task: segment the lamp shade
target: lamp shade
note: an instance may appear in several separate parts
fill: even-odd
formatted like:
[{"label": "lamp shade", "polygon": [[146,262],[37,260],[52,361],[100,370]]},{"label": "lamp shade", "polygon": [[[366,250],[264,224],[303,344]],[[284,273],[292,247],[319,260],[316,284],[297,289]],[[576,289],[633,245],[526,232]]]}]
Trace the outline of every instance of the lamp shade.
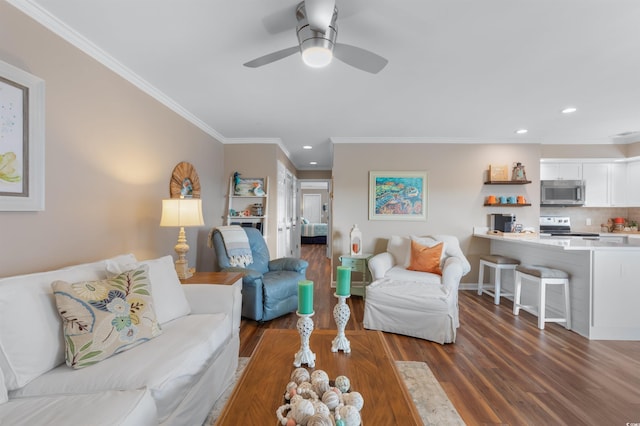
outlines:
[{"label": "lamp shade", "polygon": [[174,198],[172,199],[166,199],[162,200],[162,215],[161,217],[160,226],[166,227],[175,226],[185,227],[194,226],[200,226],[204,225],[204,221],[202,211],[202,204],[201,199],[191,198]]}]

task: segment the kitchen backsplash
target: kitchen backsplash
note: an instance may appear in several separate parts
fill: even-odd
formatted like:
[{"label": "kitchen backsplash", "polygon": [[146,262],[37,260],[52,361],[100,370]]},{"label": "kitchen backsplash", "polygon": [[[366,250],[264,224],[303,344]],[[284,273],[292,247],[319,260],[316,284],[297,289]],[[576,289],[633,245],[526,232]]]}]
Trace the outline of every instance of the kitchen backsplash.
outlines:
[{"label": "kitchen backsplash", "polygon": [[[573,231],[584,232],[600,232],[600,225],[607,223],[608,219],[616,217],[622,217],[630,220],[634,220],[640,222],[640,208],[636,207],[632,208],[607,208],[585,207],[540,207],[540,216],[569,216],[571,220],[571,227]],[[587,219],[591,219],[591,226],[587,225]]]}]

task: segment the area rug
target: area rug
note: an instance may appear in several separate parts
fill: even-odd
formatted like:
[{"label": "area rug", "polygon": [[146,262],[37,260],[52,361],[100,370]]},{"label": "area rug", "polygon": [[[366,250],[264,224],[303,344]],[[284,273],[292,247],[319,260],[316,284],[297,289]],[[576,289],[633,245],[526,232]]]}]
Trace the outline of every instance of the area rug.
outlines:
[{"label": "area rug", "polygon": [[[433,375],[427,364],[423,362],[403,361],[396,361],[396,366],[408,389],[413,398],[414,402],[425,425],[439,425],[448,426],[465,425],[458,413]],[[250,358],[241,357],[233,382],[226,390],[223,395],[216,403],[204,424],[206,426],[214,425],[216,420],[229,397],[234,386],[241,375]]]}]

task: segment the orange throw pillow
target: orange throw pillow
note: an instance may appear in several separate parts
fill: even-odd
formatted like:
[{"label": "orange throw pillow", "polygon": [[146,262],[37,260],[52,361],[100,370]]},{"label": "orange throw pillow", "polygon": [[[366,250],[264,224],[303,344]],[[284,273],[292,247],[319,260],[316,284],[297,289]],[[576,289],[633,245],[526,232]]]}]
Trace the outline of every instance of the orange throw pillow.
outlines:
[{"label": "orange throw pillow", "polygon": [[443,241],[431,247],[422,245],[412,240],[411,243],[411,257],[410,264],[407,269],[415,271],[426,272],[442,275],[442,271],[440,267],[441,256],[443,247]]}]

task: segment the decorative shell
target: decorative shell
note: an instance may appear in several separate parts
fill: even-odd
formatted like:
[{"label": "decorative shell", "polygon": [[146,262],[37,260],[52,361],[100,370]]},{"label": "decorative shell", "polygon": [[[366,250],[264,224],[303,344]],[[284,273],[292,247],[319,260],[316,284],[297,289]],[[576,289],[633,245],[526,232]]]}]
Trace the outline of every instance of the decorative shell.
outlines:
[{"label": "decorative shell", "polygon": [[329,409],[330,410],[334,410],[340,403],[340,397],[337,393],[332,390],[328,390],[330,391],[325,392],[322,397],[322,401]]},{"label": "decorative shell", "polygon": [[294,396],[297,394],[297,384],[293,381],[288,383],[286,388],[285,399],[289,400]]},{"label": "decorative shell", "polygon": [[291,410],[288,417],[296,420],[300,424],[305,425],[310,417],[314,415],[314,408],[312,403],[307,400],[302,399],[291,405]]},{"label": "decorative shell", "polygon": [[326,415],[314,414],[316,415],[311,416],[308,421],[307,426],[333,426],[333,422],[332,421],[328,415],[324,416]]},{"label": "decorative shell", "polygon": [[342,393],[346,393],[349,390],[350,386],[350,380],[345,376],[337,376],[335,380],[335,385]]},{"label": "decorative shell", "polygon": [[325,379],[321,377],[319,378],[313,378],[312,376],[312,384],[314,389],[318,395],[322,395],[328,390],[330,390],[330,387],[329,380],[323,380]]},{"label": "decorative shell", "polygon": [[354,406],[346,405],[339,408],[338,411],[340,416],[344,422],[345,426],[360,426],[361,422],[361,417],[359,412]]},{"label": "decorative shell", "polygon": [[305,368],[299,367],[294,370],[291,375],[290,380],[294,381],[295,382],[299,385],[303,382],[308,382],[310,381],[310,377],[309,373]]},{"label": "decorative shell", "polygon": [[297,388],[297,394],[302,396],[306,399],[318,399],[318,396],[310,382],[302,382]]},{"label": "decorative shell", "polygon": [[304,399],[301,395],[295,394],[297,395],[292,396],[290,402],[290,404],[294,404]]},{"label": "decorative shell", "polygon": [[343,394],[343,401],[345,405],[348,405],[353,406],[360,411],[362,410],[364,404],[364,400],[362,396],[359,392],[349,392],[351,393],[347,393]]},{"label": "decorative shell", "polygon": [[329,381],[329,377],[327,373],[323,370],[316,370],[311,373],[311,380],[312,382],[316,380],[317,379],[321,379],[328,382]]},{"label": "decorative shell", "polygon": [[321,415],[328,416],[330,415],[330,411],[326,404],[320,401],[312,401],[315,411],[315,413]]}]

